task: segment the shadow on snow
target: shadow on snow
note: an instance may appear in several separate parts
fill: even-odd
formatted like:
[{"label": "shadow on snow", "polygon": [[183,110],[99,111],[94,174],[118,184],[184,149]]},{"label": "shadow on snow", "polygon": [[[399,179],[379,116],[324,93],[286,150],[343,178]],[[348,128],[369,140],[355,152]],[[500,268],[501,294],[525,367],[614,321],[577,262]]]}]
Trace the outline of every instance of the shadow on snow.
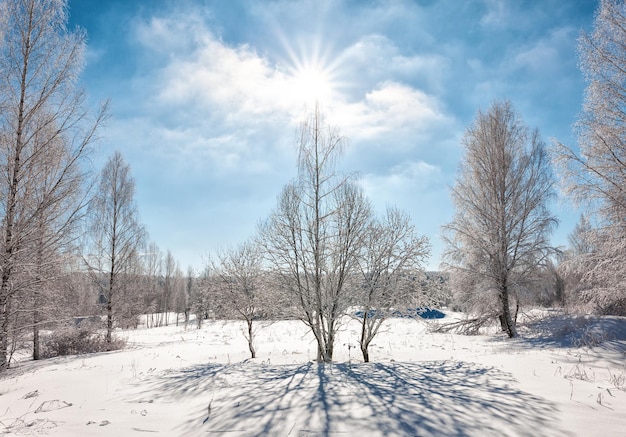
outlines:
[{"label": "shadow on snow", "polygon": [[360,432],[366,435],[407,435],[416,436],[439,435],[533,435],[556,436],[565,434],[557,429],[555,405],[543,399],[515,388],[516,382],[511,375],[496,369],[463,362],[444,361],[416,363],[316,364],[273,366],[246,362],[232,365],[211,364],[191,367],[142,383],[143,395],[156,393],[171,402],[193,399],[194,410],[173,427],[181,435],[203,433],[235,433],[239,435],[284,435],[307,436],[355,435]]},{"label": "shadow on snow", "polygon": [[581,348],[592,349],[596,348],[600,351],[612,353],[613,357],[602,354],[604,360],[608,360],[618,367],[623,366],[623,354],[626,349],[626,318],[615,316],[569,315],[558,315],[544,318],[525,324],[526,331],[521,338],[516,339],[513,343],[522,348],[547,348],[558,349]]}]

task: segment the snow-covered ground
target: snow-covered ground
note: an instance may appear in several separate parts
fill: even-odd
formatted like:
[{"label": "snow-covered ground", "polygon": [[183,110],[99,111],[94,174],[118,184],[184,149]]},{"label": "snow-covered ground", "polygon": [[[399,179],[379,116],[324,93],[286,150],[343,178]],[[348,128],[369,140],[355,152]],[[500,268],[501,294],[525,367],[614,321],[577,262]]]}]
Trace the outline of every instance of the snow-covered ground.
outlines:
[{"label": "snow-covered ground", "polygon": [[210,321],[200,330],[175,326],[120,332],[129,342],[124,351],[49,359],[38,362],[23,361],[0,378],[0,435],[128,436],[152,433],[169,436],[221,435],[244,436],[426,436],[431,435],[520,436],[626,436],[626,318],[557,317],[534,321],[522,330],[522,339],[509,340],[498,334],[471,337],[428,332],[426,321],[391,319],[371,347],[371,363],[363,363],[357,346],[358,326],[355,321],[347,321],[336,342],[335,363],[328,365],[316,364],[314,339],[300,321],[281,321],[270,324],[257,332],[258,359],[249,360],[242,323],[234,321]]}]

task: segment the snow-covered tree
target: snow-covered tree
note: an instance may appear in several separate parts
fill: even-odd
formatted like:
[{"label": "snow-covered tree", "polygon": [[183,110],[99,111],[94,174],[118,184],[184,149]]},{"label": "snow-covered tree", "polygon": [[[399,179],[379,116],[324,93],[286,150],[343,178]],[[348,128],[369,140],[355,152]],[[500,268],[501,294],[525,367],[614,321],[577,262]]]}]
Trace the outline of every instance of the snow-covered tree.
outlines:
[{"label": "snow-covered tree", "polygon": [[[10,326],[16,315],[14,298],[18,292],[24,292],[22,279],[27,280],[34,302],[39,301],[43,290],[41,286],[47,266],[40,262],[36,269],[32,265],[39,251],[44,257],[51,251],[58,254],[60,249],[67,244],[70,230],[83,206],[80,192],[84,175],[82,166],[87,150],[106,111],[102,111],[92,120],[84,108],[84,95],[77,85],[77,79],[82,67],[85,35],[81,30],[71,31],[67,29],[67,3],[63,0],[4,0],[0,4],[0,216],[2,229],[0,240],[0,371],[8,366],[7,356]],[[33,308],[27,310],[32,317],[34,336],[43,316]],[[34,355],[39,355],[35,344]],[[19,311],[26,310],[22,304]]]},{"label": "snow-covered tree", "polygon": [[302,124],[300,131],[298,166],[298,177],[284,188],[279,198],[277,207],[259,229],[260,242],[268,256],[275,272],[282,279],[282,286],[298,304],[300,311],[299,316],[310,328],[317,341],[318,350],[317,357],[320,362],[332,362],[334,344],[341,317],[349,304],[350,288],[346,286],[356,267],[356,257],[362,247],[364,235],[371,217],[371,208],[362,191],[353,178],[336,171],[335,164],[345,141],[335,130],[325,125],[318,107],[308,120]]},{"label": "snow-covered tree", "polygon": [[236,315],[246,322],[246,330],[244,334],[248,343],[251,358],[256,358],[255,341],[256,327],[254,321],[263,316],[263,307],[271,305],[271,299],[264,287],[264,281],[266,274],[263,270],[263,255],[259,248],[254,241],[250,240],[229,249],[221,251],[218,255],[218,261],[213,264],[213,269],[218,275],[220,280],[219,285],[221,290],[220,297],[226,306],[232,309]]},{"label": "snow-covered tree", "polygon": [[[416,280],[415,276],[420,274],[422,263],[430,252],[430,244],[426,237],[417,235],[408,215],[395,208],[389,208],[383,219],[372,220],[367,229],[362,250],[358,257],[358,263],[361,274],[361,280],[355,283],[361,284],[360,290],[355,293],[355,302],[361,310],[361,332],[359,344],[365,362],[369,362],[369,345],[378,333],[383,323],[391,314],[394,307],[403,308],[415,302],[414,292]],[[431,301],[421,301],[420,305],[429,305]]]},{"label": "snow-covered tree", "polygon": [[145,244],[146,232],[140,223],[134,197],[135,191],[135,184],[130,172],[130,167],[123,158],[120,152],[115,152],[108,160],[101,173],[97,190],[90,206],[87,253],[86,259],[88,267],[106,302],[107,326],[106,340],[108,344],[112,344],[112,334],[116,319],[123,311],[122,305],[128,305],[141,297],[133,291],[137,289],[137,267],[139,263],[138,257]]},{"label": "snow-covered tree", "polygon": [[626,92],[626,3],[622,0],[601,0],[595,19],[593,33],[583,34],[579,41],[579,50],[582,70],[588,83],[584,98],[584,105],[578,123],[580,153],[562,144],[556,144],[556,159],[565,180],[565,188],[577,200],[586,204],[597,215],[598,227],[592,232],[595,251],[586,263],[589,270],[583,279],[586,289],[585,298],[598,312],[626,314]]},{"label": "snow-covered tree", "polygon": [[512,309],[516,291],[551,251],[548,237],[556,222],[546,207],[553,194],[553,179],[544,145],[537,131],[531,131],[522,123],[509,102],[497,102],[485,113],[479,112],[474,122],[467,130],[463,138],[464,155],[456,182],[451,192],[456,211],[452,222],[444,226],[444,237],[448,245],[445,258],[447,268],[451,269],[457,290],[461,289],[466,295],[470,308],[492,317],[498,317],[504,331],[511,337],[517,336],[515,314]]}]

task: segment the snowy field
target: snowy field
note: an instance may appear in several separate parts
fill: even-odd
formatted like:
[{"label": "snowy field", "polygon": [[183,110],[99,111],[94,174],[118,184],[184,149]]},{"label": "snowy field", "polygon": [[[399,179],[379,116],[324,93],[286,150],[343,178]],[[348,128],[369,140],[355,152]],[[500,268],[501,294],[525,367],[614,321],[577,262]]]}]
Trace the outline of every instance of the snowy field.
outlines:
[{"label": "snowy field", "polygon": [[315,342],[303,323],[295,321],[276,322],[258,330],[258,359],[249,360],[242,323],[233,321],[207,321],[201,330],[179,326],[119,332],[128,340],[128,348],[123,351],[22,362],[0,378],[0,434],[16,435],[99,436],[127,436],[153,434],[172,436],[222,435],[235,436],[457,436],[626,436],[626,319],[558,316],[529,323],[521,329],[522,339],[509,340],[498,334],[471,337],[428,332],[426,321],[391,319],[370,349],[372,363],[363,364],[357,344],[358,326],[354,320],[347,320],[336,343],[335,362],[331,365],[315,364]]}]

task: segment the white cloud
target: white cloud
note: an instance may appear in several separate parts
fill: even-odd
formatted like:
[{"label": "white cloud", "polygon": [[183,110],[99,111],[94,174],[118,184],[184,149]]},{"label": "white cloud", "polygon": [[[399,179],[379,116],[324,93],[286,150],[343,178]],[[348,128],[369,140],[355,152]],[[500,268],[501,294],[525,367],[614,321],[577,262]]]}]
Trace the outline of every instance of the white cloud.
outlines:
[{"label": "white cloud", "polygon": [[225,113],[234,114],[256,115],[289,110],[293,103],[287,91],[288,79],[270,65],[267,60],[259,56],[247,45],[232,48],[209,36],[202,47],[182,59],[177,59],[170,63],[162,72],[163,86],[158,98],[165,105],[192,105],[207,109],[218,108]]},{"label": "white cloud", "polygon": [[[149,97],[144,109],[168,127],[159,127],[161,137],[186,156],[203,156],[220,164],[221,168],[235,170],[256,159],[255,169],[267,168],[261,162],[265,159],[270,161],[279,136],[291,142],[296,124],[302,120],[305,108],[298,78],[290,75],[290,66],[277,64],[248,44],[230,45],[221,40],[196,14],[185,18],[154,18],[140,25],[137,34],[138,41],[161,58],[152,75],[154,93]],[[398,144],[401,137],[416,137],[447,122],[447,118],[438,99],[393,77],[434,74],[444,68],[444,60],[436,56],[404,56],[394,44],[382,36],[371,35],[361,39],[338,54],[339,61],[335,61],[337,70],[373,66],[371,78],[355,75],[361,83],[362,92],[355,95],[341,94],[346,90],[338,89],[333,102],[321,103],[328,120],[353,142],[365,139],[388,141],[391,137]],[[184,28],[185,39],[179,36]],[[169,149],[169,154],[175,157],[176,153]]]},{"label": "white cloud", "polygon": [[429,129],[435,125],[439,125],[447,121],[447,117],[443,114],[437,99],[407,85],[394,82],[385,82],[366,94],[364,99],[356,103],[343,105],[334,109],[331,113],[332,119],[336,121],[348,137],[354,140],[365,139],[372,139],[393,133],[395,137],[399,137],[402,132],[419,132]]}]

